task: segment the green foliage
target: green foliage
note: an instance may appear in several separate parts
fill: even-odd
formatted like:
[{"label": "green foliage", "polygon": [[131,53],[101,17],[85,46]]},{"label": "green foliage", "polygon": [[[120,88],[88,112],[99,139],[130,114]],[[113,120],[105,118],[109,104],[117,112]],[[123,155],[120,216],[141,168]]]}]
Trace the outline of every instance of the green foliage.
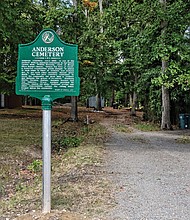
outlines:
[{"label": "green foliage", "polygon": [[41,171],[42,169],[42,160],[39,160],[37,159],[35,160],[27,166],[27,169],[31,171],[36,173],[37,172]]},{"label": "green foliage", "polygon": [[24,1],[14,0],[9,1],[5,0],[6,1],[1,1],[0,6],[0,14],[1,18],[0,29],[0,40],[1,38],[0,47],[0,61],[1,59],[0,68],[0,86],[1,90],[0,92],[4,93],[8,93],[13,92],[16,72],[17,52],[19,42],[20,43],[25,43],[29,42],[33,40],[36,34],[42,27],[41,22],[42,24],[41,15],[39,9],[29,0]]},{"label": "green foliage", "polygon": [[82,140],[81,138],[77,137],[56,137],[52,142],[53,151],[54,150],[58,152],[62,150],[65,150],[69,148],[76,147],[77,147],[81,144]]}]

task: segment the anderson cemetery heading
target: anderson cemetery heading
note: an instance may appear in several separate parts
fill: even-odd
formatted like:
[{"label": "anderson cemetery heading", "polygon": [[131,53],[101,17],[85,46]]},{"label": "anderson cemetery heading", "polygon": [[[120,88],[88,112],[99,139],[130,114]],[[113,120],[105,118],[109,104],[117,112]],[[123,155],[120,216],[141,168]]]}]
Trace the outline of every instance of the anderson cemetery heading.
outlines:
[{"label": "anderson cemetery heading", "polygon": [[63,57],[64,55],[64,47],[34,47],[32,50],[32,56],[35,57]]}]

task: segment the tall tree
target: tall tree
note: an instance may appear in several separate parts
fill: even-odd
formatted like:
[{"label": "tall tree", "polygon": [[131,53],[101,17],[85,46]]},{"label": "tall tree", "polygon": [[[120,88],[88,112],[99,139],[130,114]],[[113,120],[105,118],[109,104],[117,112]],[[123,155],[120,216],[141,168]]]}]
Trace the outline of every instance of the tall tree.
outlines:
[{"label": "tall tree", "polygon": [[[162,116],[161,125],[161,129],[164,129],[171,130],[172,126],[171,128],[170,111],[170,102],[169,89],[162,85]],[[161,38],[165,39],[165,37],[167,29],[168,22],[165,20],[164,19],[161,23]],[[167,70],[168,66],[168,57],[162,57],[162,73],[165,74]],[[160,0],[161,6],[162,6],[163,14],[165,14],[167,9],[166,8],[167,4],[167,0]],[[162,45],[164,46],[164,41]]]},{"label": "tall tree", "polygon": [[[76,96],[72,96],[71,99],[71,120],[74,121],[78,121],[78,116],[77,101],[77,97]],[[77,9],[77,0],[73,0],[73,5],[75,8],[76,11]],[[77,16],[76,14],[75,16]]]},{"label": "tall tree", "polygon": [[16,73],[16,66],[18,50],[18,43],[27,43],[33,40],[41,27],[42,27],[42,16],[39,9],[36,5],[32,4],[32,1],[28,0],[24,1],[14,0],[5,0],[0,2],[0,21],[1,19],[0,26],[0,57],[1,61],[0,66],[0,92],[5,93],[14,93],[14,85]]}]

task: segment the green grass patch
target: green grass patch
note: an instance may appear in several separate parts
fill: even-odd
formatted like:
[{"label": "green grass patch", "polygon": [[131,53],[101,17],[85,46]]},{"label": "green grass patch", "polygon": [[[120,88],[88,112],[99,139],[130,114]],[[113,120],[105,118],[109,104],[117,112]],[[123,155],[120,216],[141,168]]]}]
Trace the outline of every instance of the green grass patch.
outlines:
[{"label": "green grass patch", "polygon": [[115,130],[119,132],[131,133],[132,131],[130,128],[123,124],[115,124],[114,127]]},{"label": "green grass patch", "polygon": [[35,160],[28,165],[27,168],[29,170],[35,173],[40,172],[42,169],[42,164],[43,164],[42,160],[37,159]]},{"label": "green grass patch", "polygon": [[157,124],[149,123],[139,122],[141,123],[134,124],[134,127],[139,130],[147,132],[152,131],[160,131],[160,126]]}]

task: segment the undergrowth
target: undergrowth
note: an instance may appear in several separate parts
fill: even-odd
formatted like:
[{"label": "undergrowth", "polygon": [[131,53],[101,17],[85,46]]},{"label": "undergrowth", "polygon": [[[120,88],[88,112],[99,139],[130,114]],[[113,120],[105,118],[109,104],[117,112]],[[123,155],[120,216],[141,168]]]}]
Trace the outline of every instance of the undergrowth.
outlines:
[{"label": "undergrowth", "polygon": [[147,132],[146,131],[148,132],[149,131],[159,131],[160,130],[160,126],[157,124],[146,122],[142,122],[138,121],[140,122],[134,124],[134,127],[139,130]]}]

